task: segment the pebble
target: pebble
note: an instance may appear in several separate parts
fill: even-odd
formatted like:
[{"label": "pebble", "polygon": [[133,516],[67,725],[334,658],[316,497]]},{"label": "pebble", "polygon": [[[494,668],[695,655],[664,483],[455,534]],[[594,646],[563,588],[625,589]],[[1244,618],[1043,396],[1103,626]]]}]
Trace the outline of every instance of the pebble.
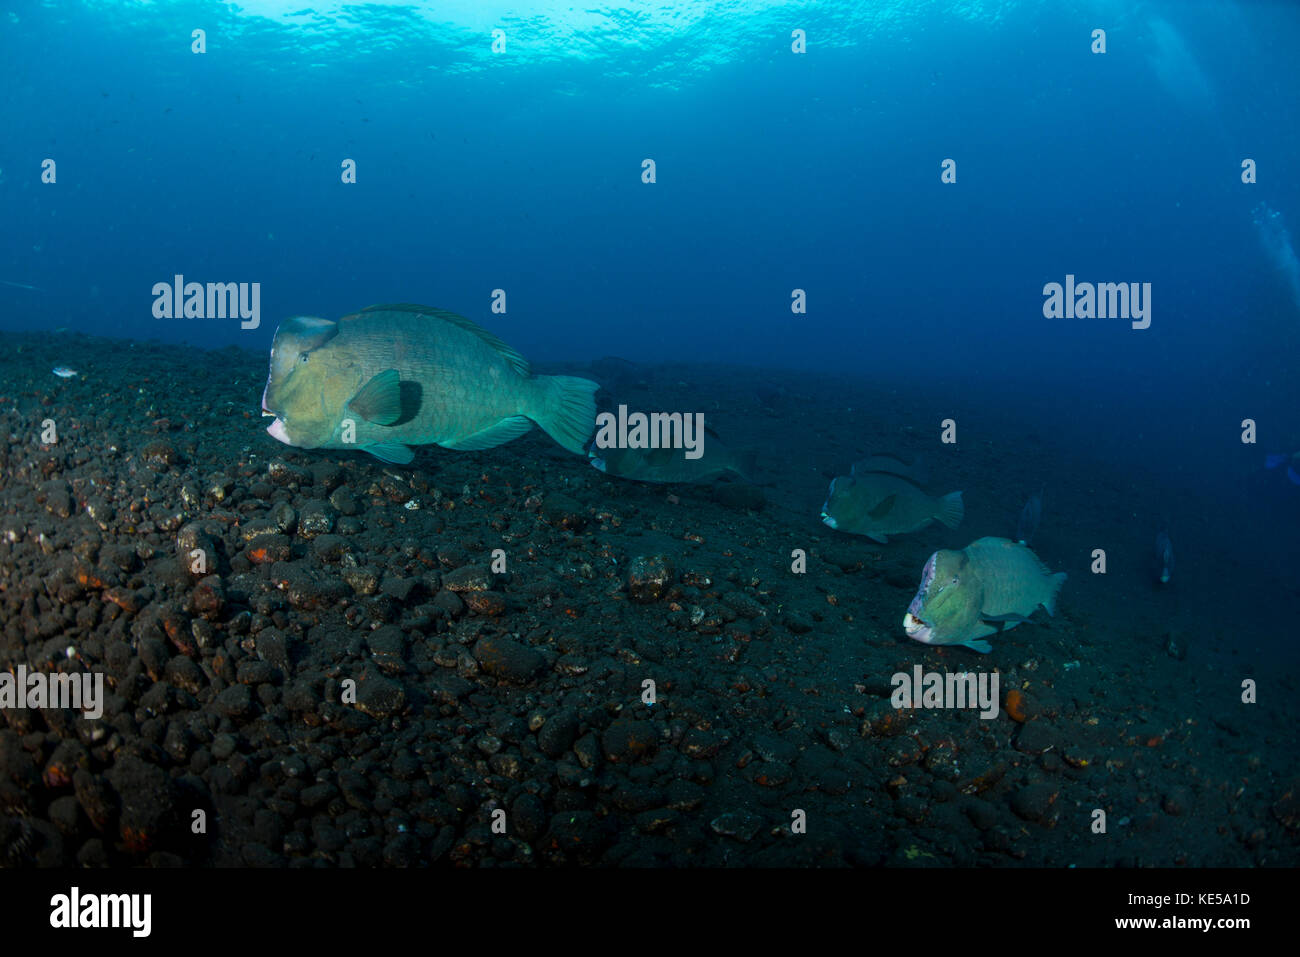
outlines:
[{"label": "pebble", "polygon": [[328,500],[330,505],[342,516],[355,516],[361,513],[361,507],[356,497],[347,486],[341,485],[331,493]]},{"label": "pebble", "polygon": [[298,517],[298,536],[310,540],[332,532],[337,515],[335,508],[327,502],[319,500],[309,500],[303,505]]},{"label": "pebble", "polygon": [[379,674],[366,673],[357,681],[357,709],[376,719],[385,719],[399,713],[405,709],[407,700],[405,690],[399,682]]},{"label": "pebble", "polygon": [[235,684],[221,691],[214,700],[214,705],[218,712],[229,717],[241,717],[250,713],[253,707],[251,690],[246,684]]},{"label": "pebble", "polygon": [[474,659],[486,674],[516,683],[527,683],[540,676],[547,668],[546,658],[539,652],[512,639],[501,637],[487,637],[481,639],[474,645],[471,653]]},{"label": "pebble", "polygon": [[442,586],[452,592],[459,593],[468,600],[464,593],[486,591],[492,587],[492,574],[486,566],[465,566],[448,573],[442,579]]},{"label": "pebble", "polygon": [[1029,821],[1044,822],[1049,820],[1053,813],[1053,806],[1058,796],[1057,788],[1048,783],[1041,782],[1023,786],[1012,791],[1010,795],[1010,806],[1017,816]]},{"label": "pebble", "polygon": [[659,736],[655,726],[649,721],[620,718],[611,723],[601,736],[601,742],[604,756],[611,762],[627,761],[651,755],[657,749]]},{"label": "pebble", "polygon": [[570,749],[577,737],[579,726],[579,719],[577,713],[571,710],[562,710],[548,717],[538,730],[537,737],[538,746],[544,755],[553,759],[560,757]]},{"label": "pebble", "polygon": [[160,768],[130,754],[121,755],[104,777],[116,793],[120,810],[119,823],[119,835],[127,849],[136,853],[145,853],[157,849],[178,825],[175,788],[169,775]]},{"label": "pebble", "polygon": [[747,842],[753,839],[763,825],[763,820],[759,815],[738,811],[724,813],[713,819],[710,823],[710,828],[714,833],[734,838],[742,842]]},{"label": "pebble", "polygon": [[635,602],[648,604],[659,600],[665,596],[668,590],[675,583],[675,573],[673,564],[669,558],[660,554],[638,555],[630,560],[626,580],[626,585],[629,596]]}]

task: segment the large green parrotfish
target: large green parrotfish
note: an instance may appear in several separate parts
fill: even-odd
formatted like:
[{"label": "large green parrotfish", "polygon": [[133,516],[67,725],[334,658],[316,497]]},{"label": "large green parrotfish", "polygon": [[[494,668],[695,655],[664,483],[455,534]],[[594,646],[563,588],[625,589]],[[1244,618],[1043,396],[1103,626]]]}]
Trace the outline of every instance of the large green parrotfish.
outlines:
[{"label": "large green parrotfish", "polygon": [[1001,538],[984,537],[961,550],[941,550],[934,553],[923,568],[921,585],[904,618],[905,633],[914,640],[933,645],[963,645],[979,652],[991,651],[987,637],[1027,620],[1039,606],[1054,616],[1058,592],[1067,577],[1065,573],[1052,573],[1026,545]]},{"label": "large green parrotfish", "polygon": [[501,340],[459,315],[432,307],[402,304],[372,306],[336,321],[300,316],[282,322],[273,340],[269,376],[262,400],[263,413],[276,418],[266,431],[283,443],[302,448],[359,449],[391,463],[408,464],[413,458],[412,446],[431,444],[466,451],[493,448],[526,433],[536,424],[572,453],[581,454],[594,429],[598,383],[580,377],[532,375],[527,360]]}]

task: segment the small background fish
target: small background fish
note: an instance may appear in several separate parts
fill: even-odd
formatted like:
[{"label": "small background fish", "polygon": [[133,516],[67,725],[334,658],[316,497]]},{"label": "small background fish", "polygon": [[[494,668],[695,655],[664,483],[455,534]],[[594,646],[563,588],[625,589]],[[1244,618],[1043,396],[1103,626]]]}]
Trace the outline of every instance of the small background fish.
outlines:
[{"label": "small background fish", "polygon": [[1041,520],[1043,491],[1041,490],[1030,496],[1022,509],[1018,523],[1017,538],[1021,544],[1030,545],[1036,534]]},{"label": "small background fish", "polygon": [[957,528],[965,517],[961,491],[937,497],[929,494],[917,482],[926,475],[919,462],[908,464],[891,456],[871,456],[853,466],[851,475],[838,477],[832,481],[821,515],[824,524],[837,530],[863,535],[883,544],[888,542],[888,535],[914,532],[938,521],[950,528]]},{"label": "small background fish", "polygon": [[752,484],[757,452],[753,450],[736,450],[729,447],[716,432],[706,426],[702,455],[695,459],[686,458],[683,449],[666,448],[650,449],[628,448],[589,449],[592,467],[609,475],[643,482],[663,484],[680,483],[701,483],[730,474]]},{"label": "small background fish", "polygon": [[71,378],[78,375],[77,371],[65,365],[58,365],[53,368],[52,373],[61,378]]},{"label": "small background fish", "polygon": [[1274,453],[1266,455],[1265,468],[1270,469],[1283,468],[1288,480],[1296,485],[1300,485],[1300,451],[1292,454],[1282,453]]},{"label": "small background fish", "polygon": [[1160,583],[1167,584],[1171,579],[1174,562],[1172,545],[1166,530],[1162,529],[1157,535],[1155,545],[1157,576]]}]

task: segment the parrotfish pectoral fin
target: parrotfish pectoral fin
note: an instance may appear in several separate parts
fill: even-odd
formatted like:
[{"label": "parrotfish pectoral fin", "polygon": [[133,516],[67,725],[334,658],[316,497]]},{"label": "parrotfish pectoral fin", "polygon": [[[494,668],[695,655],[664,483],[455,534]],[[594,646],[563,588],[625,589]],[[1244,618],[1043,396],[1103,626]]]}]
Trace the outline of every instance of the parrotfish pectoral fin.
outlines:
[{"label": "parrotfish pectoral fin", "polygon": [[966,647],[977,652],[986,654],[992,651],[992,647],[990,643],[981,639],[971,639],[961,643]]},{"label": "parrotfish pectoral fin", "polygon": [[886,535],[881,533],[867,532],[866,531],[865,536],[874,541],[881,544],[888,544],[888,540]]},{"label": "parrotfish pectoral fin", "polygon": [[893,508],[896,502],[897,495],[889,495],[883,499],[872,509],[867,513],[873,518],[879,520],[889,513]]},{"label": "parrotfish pectoral fin", "polygon": [[383,426],[391,426],[401,418],[400,376],[397,370],[389,369],[372,377],[348,403],[350,408],[369,422]]},{"label": "parrotfish pectoral fin", "polygon": [[383,461],[391,464],[406,465],[410,464],[414,458],[414,451],[405,444],[394,442],[376,443],[364,447],[364,450]]},{"label": "parrotfish pectoral fin", "polygon": [[1288,460],[1290,456],[1283,453],[1271,453],[1266,455],[1265,466],[1266,469],[1272,469],[1276,468]]}]

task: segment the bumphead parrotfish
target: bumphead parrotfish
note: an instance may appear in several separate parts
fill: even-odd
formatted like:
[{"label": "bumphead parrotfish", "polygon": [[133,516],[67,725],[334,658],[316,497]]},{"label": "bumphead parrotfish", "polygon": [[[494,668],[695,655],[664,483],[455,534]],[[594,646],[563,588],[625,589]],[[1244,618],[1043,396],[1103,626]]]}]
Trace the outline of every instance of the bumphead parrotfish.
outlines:
[{"label": "bumphead parrotfish", "polygon": [[917,531],[937,520],[949,528],[958,528],[964,517],[964,505],[960,491],[934,497],[919,486],[925,475],[918,462],[909,466],[892,457],[877,455],[855,464],[851,475],[838,477],[832,481],[821,514],[823,522],[833,529],[866,536],[882,544],[888,542],[887,536]]},{"label": "bumphead parrotfish", "polygon": [[581,455],[594,429],[598,383],[578,377],[532,375],[527,360],[510,347],[466,318],[444,310],[412,304],[374,305],[337,321],[299,316],[281,323],[273,340],[269,376],[262,400],[263,414],[276,416],[266,431],[283,443],[302,448],[360,449],[390,463],[407,464],[414,458],[410,446],[432,444],[463,451],[493,448],[524,434],[536,424],[568,450]]},{"label": "bumphead parrotfish", "polygon": [[904,628],[909,637],[930,645],[962,645],[983,653],[992,650],[985,638],[1000,630],[989,622],[1002,623],[1002,630],[1013,628],[1041,606],[1051,615],[1055,614],[1057,595],[1067,576],[1064,572],[1053,574],[1027,546],[1003,538],[987,537],[977,540],[963,550],[941,550],[934,553],[924,566],[921,585],[904,618]]}]

